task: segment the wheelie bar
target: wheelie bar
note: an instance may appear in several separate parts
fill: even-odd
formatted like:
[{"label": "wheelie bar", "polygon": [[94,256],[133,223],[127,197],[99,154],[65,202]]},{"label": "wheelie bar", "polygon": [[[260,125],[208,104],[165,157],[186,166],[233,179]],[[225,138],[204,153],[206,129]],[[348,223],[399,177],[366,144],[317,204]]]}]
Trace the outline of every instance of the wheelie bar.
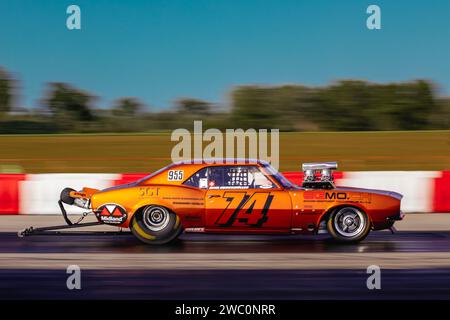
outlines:
[{"label": "wheelie bar", "polygon": [[47,234],[60,233],[58,232],[50,232],[53,231],[68,229],[71,229],[85,227],[100,225],[104,224],[100,222],[86,222],[88,223],[77,224],[65,225],[61,225],[45,227],[41,227],[37,228],[31,227],[25,229],[18,232],[18,236],[21,237],[32,235],[43,235]]}]

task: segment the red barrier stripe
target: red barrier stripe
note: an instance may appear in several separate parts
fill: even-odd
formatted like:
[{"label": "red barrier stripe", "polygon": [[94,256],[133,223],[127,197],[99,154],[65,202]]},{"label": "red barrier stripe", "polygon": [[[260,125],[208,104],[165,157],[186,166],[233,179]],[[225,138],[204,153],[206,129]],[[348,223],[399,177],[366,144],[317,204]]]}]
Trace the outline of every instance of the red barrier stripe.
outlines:
[{"label": "red barrier stripe", "polygon": [[441,171],[441,178],[435,178],[434,181],[433,204],[433,212],[450,212],[450,171]]},{"label": "red barrier stripe", "polygon": [[114,181],[114,186],[130,183],[138,180],[144,177],[150,173],[143,174],[145,173],[126,173],[128,174],[123,174],[121,175],[121,179],[117,180]]},{"label": "red barrier stripe", "polygon": [[0,214],[19,214],[19,182],[25,179],[25,174],[0,174]]}]

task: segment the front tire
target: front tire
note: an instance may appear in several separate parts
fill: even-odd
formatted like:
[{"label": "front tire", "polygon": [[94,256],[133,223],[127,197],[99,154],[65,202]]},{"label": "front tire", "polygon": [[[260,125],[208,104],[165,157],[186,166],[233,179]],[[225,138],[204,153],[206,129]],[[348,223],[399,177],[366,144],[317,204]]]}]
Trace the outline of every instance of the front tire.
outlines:
[{"label": "front tire", "polygon": [[361,210],[354,207],[341,207],[332,213],[327,223],[327,227],[328,231],[336,241],[350,243],[356,243],[361,241],[366,238],[370,231],[370,222],[366,213]]},{"label": "front tire", "polygon": [[158,245],[165,244],[177,238],[182,233],[182,226],[179,217],[173,212],[162,206],[147,206],[136,212],[131,222],[130,228],[134,236],[135,236],[141,241],[147,244]]}]

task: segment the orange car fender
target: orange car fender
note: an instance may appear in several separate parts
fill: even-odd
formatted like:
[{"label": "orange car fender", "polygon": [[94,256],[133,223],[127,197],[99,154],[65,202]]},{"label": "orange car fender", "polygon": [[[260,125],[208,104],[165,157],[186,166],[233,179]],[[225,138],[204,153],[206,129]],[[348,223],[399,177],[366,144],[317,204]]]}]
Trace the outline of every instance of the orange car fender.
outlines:
[{"label": "orange car fender", "polygon": [[124,227],[128,227],[135,213],[140,209],[146,206],[153,205],[162,206],[172,211],[174,211],[172,204],[162,199],[158,198],[154,198],[150,199],[146,199],[141,201],[134,205],[128,213],[129,213],[126,221],[122,226]]},{"label": "orange car fender", "polygon": [[371,216],[366,207],[360,204],[356,203],[338,203],[334,202],[336,203],[331,203],[323,212],[318,218],[317,222],[316,220],[316,225],[318,226],[325,216],[330,214],[331,212],[337,208],[342,207],[348,207],[348,206],[357,208],[366,213],[369,219],[370,224],[372,224],[372,220]]}]

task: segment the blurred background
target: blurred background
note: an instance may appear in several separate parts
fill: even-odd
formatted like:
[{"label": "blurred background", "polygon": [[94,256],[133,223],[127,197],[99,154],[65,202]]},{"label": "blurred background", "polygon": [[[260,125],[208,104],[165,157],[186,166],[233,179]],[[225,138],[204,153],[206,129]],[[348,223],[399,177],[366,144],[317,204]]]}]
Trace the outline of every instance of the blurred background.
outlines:
[{"label": "blurred background", "polygon": [[376,1],[381,10],[381,30],[369,30],[366,25],[368,3],[364,1],[263,1],[149,1],[76,1],[81,10],[81,30],[68,30],[66,26],[68,1],[20,1],[2,0],[0,7],[0,171],[36,173],[53,172],[143,172],[152,171],[170,162],[170,131],[177,128],[192,129],[194,120],[203,120],[203,128],[276,128],[281,130],[280,145],[280,170],[298,170],[301,161],[338,160],[343,170],[444,170],[450,167],[450,121],[450,54],[449,1],[435,1],[431,7],[424,1]]}]

